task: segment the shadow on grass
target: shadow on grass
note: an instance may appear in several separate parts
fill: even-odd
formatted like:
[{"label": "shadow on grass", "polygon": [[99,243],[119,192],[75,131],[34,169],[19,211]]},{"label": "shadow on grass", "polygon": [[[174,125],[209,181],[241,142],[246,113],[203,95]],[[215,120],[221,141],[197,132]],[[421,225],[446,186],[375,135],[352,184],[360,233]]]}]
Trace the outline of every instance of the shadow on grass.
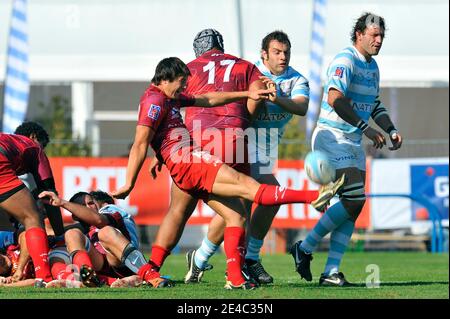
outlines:
[{"label": "shadow on grass", "polygon": [[[381,287],[407,286],[417,286],[438,285],[448,285],[450,281],[418,281],[396,282],[385,282],[381,281],[380,286]],[[288,283],[287,286],[293,288],[299,288],[314,289],[321,288],[319,289],[328,288],[335,288],[331,286],[321,286],[317,283]],[[341,288],[349,289],[356,288],[367,288],[366,283],[352,283],[352,286],[346,287],[338,287]]]}]

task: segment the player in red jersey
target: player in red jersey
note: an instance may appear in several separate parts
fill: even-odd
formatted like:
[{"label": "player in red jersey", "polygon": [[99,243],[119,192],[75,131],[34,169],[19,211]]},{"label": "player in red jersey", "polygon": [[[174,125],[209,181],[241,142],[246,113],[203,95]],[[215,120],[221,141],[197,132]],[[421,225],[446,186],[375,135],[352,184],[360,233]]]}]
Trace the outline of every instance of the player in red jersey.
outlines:
[{"label": "player in red jersey", "polygon": [[0,133],[0,210],[19,221],[25,228],[25,236],[28,250],[33,262],[37,279],[36,284],[41,287],[47,282],[51,281],[52,279],[48,262],[48,250],[47,235],[40,222],[38,210],[35,202],[30,192],[20,180],[17,176],[27,173],[31,173],[38,184],[52,179],[52,174],[48,159],[43,150],[38,140],[33,140],[27,137],[19,135]]},{"label": "player in red jersey", "polygon": [[34,278],[34,267],[29,257],[26,247],[24,231],[19,234],[11,232],[14,238],[14,240],[6,245],[0,245],[0,278],[3,277],[0,281],[6,283],[19,281],[23,279],[27,279]]},{"label": "player in red jersey", "polygon": [[61,207],[71,212],[76,219],[88,225],[89,229],[86,235],[78,228],[73,228],[66,231],[65,238],[67,249],[72,259],[72,263],[78,267],[83,283],[87,286],[99,286],[103,284],[112,285],[118,277],[122,278],[136,274],[139,268],[146,263],[146,259],[133,243],[127,227],[120,212],[111,209],[106,213],[100,213],[98,207],[91,194],[84,192],[78,192],[68,201],[61,199],[53,192],[46,191],[39,194],[39,197],[55,207]]},{"label": "player in red jersey", "polygon": [[[242,132],[249,127],[251,114],[258,108],[262,101],[257,101],[250,99],[242,99],[220,106],[212,107],[204,107],[190,106],[185,109],[185,124],[196,145],[199,145],[239,172],[249,175],[249,168],[247,146],[247,141],[242,134],[236,134],[228,129],[238,129],[238,132]],[[222,35],[214,29],[206,29],[199,32],[196,36],[193,44],[196,58],[187,64],[191,73],[184,93],[193,95],[219,91],[240,91],[260,89],[266,89],[265,84],[258,78],[262,75],[252,63],[229,54],[225,54]],[[175,183],[171,185],[171,200],[169,210],[161,224],[152,247],[151,260],[157,267],[161,268],[166,258],[178,242],[188,219],[192,214],[199,199],[179,189]],[[228,204],[243,215],[245,211],[240,199],[236,198],[227,199]],[[150,169],[156,175],[157,160],[152,162]]]},{"label": "player in red jersey", "polygon": [[[25,174],[18,177],[26,184],[37,202],[42,221],[45,217],[48,217],[49,222],[55,236],[62,236],[64,232],[64,227],[60,209],[49,205],[42,204],[36,196],[42,191],[47,190],[56,192],[55,180],[51,177],[44,180],[34,180],[33,174]],[[50,141],[47,133],[40,124],[30,121],[24,122],[15,129],[14,134],[28,137],[39,143],[45,151],[46,146]],[[17,225],[20,229],[20,225]]]},{"label": "player in red jersey", "polygon": [[[111,194],[115,197],[123,199],[131,192],[146,156],[150,143],[159,160],[165,164],[178,187],[193,196],[202,199],[213,209],[219,212],[225,220],[226,226],[224,239],[227,258],[227,279],[226,288],[253,289],[255,286],[245,280],[242,275],[241,270],[243,260],[244,240],[244,227],[245,218],[228,205],[224,198],[238,197],[252,201],[262,205],[277,205],[298,202],[312,201],[318,198],[318,192],[311,193],[305,198],[305,193],[271,185],[261,185],[250,177],[238,172],[207,152],[199,150],[190,136],[179,113],[179,107],[192,105],[201,106],[210,106],[221,105],[246,98],[257,100],[267,98],[273,89],[238,92],[209,92],[202,95],[188,95],[181,93],[185,86],[190,72],[186,65],[178,58],[166,58],[158,63],[151,85],[145,92],[141,99],[134,143],[131,149],[127,167],[126,184]],[[158,267],[150,262],[139,269],[139,274],[143,279],[159,277]],[[319,200],[330,200],[336,190],[331,190],[326,194],[320,195]]]}]

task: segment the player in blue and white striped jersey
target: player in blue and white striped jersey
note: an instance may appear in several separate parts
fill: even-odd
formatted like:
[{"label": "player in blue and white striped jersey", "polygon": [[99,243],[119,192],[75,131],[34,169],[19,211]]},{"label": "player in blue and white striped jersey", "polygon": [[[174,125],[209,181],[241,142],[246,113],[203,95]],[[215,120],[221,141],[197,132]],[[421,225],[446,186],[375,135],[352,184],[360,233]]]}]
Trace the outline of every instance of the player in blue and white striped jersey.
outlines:
[{"label": "player in blue and white striped jersey", "polygon": [[[261,59],[254,63],[265,77],[264,83],[275,83],[277,91],[266,103],[266,107],[260,109],[254,116],[252,126],[258,132],[256,141],[249,140],[249,157],[251,165],[251,176],[260,182],[275,185],[279,184],[273,173],[275,163],[278,158],[278,146],[287,125],[294,115],[304,116],[307,112],[309,100],[309,87],[308,80],[301,74],[289,65],[291,50],[291,44],[287,34],[281,31],[274,31],[265,36],[262,41],[261,50]],[[260,258],[260,251],[265,237],[280,206],[257,206],[254,211],[250,220],[247,250],[245,258],[245,267],[250,275],[261,283],[270,283],[274,280],[263,268]]]},{"label": "player in blue and white striped jersey", "polygon": [[[277,92],[266,103],[265,109],[249,109],[249,113],[253,115],[252,127],[257,129],[266,129],[266,133],[261,135],[262,141],[253,141],[249,137],[249,161],[251,165],[251,176],[261,183],[279,185],[273,174],[273,168],[278,156],[278,143],[284,132],[285,127],[294,114],[304,116],[307,112],[309,100],[309,88],[307,79],[289,65],[290,60],[291,44],[287,34],[281,31],[273,31],[263,38],[261,49],[261,60],[257,61],[255,64],[264,76],[263,82],[267,85],[276,85]],[[278,206],[258,206],[253,213],[249,226],[249,234],[247,244],[247,251],[245,257],[244,272],[261,284],[268,284],[273,282],[273,278],[266,272],[261,263],[259,254],[265,237],[279,208]],[[197,268],[203,270],[211,267],[206,263],[219,247],[223,236],[223,219],[215,217],[209,225],[208,233],[203,240],[201,245],[195,252],[195,261]],[[202,276],[192,276],[194,272],[190,270],[188,274],[190,282],[199,282]],[[261,130],[257,134],[265,131]]]},{"label": "player in blue and white striped jersey", "polygon": [[377,130],[369,126],[368,122],[371,117],[379,127],[389,135],[392,145],[389,150],[400,149],[402,142],[402,137],[397,131],[379,97],[379,72],[377,64],[373,57],[379,53],[383,42],[385,31],[385,23],[383,18],[370,13],[365,13],[357,19],[352,32],[353,46],[345,49],[338,54],[331,63],[327,71],[327,83],[325,87],[318,123],[312,137],[313,150],[321,150],[327,154],[331,162],[335,165],[338,178],[345,174],[345,182],[338,202],[329,208],[303,242],[299,241],[292,246],[291,251],[295,261],[297,272],[308,281],[312,280],[310,266],[311,254],[325,235],[331,232],[329,254],[325,269],[319,280],[320,285],[344,286],[349,284],[339,268],[344,253],[354,229],[354,224],[365,203],[365,154],[361,144],[363,134],[373,142],[374,147],[380,149],[387,143],[384,135]]}]

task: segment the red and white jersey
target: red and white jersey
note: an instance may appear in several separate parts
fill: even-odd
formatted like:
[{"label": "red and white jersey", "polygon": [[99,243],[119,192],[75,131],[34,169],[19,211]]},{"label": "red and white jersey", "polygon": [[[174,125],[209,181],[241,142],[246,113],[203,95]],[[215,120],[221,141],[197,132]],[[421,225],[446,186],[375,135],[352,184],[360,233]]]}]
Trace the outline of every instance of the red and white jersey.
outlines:
[{"label": "red and white jersey", "polygon": [[151,146],[159,158],[165,162],[169,158],[175,147],[179,147],[191,143],[191,139],[189,138],[182,142],[182,136],[177,134],[173,134],[179,138],[175,138],[170,134],[177,129],[187,131],[186,127],[183,122],[180,112],[180,107],[188,105],[192,105],[195,101],[194,97],[186,94],[181,94],[175,99],[171,99],[164,94],[160,89],[151,84],[146,90],[141,98],[139,108],[139,116],[137,125],[142,125],[150,127],[155,133],[152,141]]},{"label": "red and white jersey", "polygon": [[[219,50],[214,49],[209,51],[187,64],[191,74],[189,78],[185,92],[191,95],[200,95],[208,92],[223,91],[221,92],[242,91],[247,91],[251,83],[258,79],[262,75],[255,65],[245,60],[239,58],[232,55],[226,54]],[[199,107],[191,106],[186,108],[185,119],[185,123],[190,132],[192,132],[194,120],[200,120],[203,129],[210,127],[219,129],[232,128],[239,128],[246,129],[249,125],[249,114],[247,108],[247,99],[243,99],[238,101],[221,106],[211,107]]]},{"label": "red and white jersey", "polygon": [[17,176],[27,173],[32,173],[36,181],[42,181],[53,177],[49,161],[41,146],[29,138],[21,135],[9,134],[0,133],[0,154],[3,154],[8,160],[13,170]]}]

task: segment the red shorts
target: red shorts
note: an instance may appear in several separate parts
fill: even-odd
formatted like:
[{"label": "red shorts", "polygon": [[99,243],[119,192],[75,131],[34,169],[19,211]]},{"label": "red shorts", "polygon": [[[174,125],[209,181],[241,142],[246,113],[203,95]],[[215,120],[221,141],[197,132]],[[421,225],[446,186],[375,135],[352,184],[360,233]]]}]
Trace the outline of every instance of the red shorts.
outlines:
[{"label": "red shorts", "polygon": [[200,143],[202,150],[207,152],[217,157],[224,163],[238,171],[246,175],[250,175],[250,166],[248,158],[248,144],[245,137],[232,133],[231,130],[229,134],[226,130],[216,130],[221,135],[213,135],[209,136],[202,132],[201,141],[194,140],[198,146]]},{"label": "red shorts", "polygon": [[207,200],[212,190],[213,185],[220,167],[224,164],[220,159],[204,151],[193,150],[181,160],[174,161],[170,158],[167,159],[165,163],[175,184],[182,190],[199,199]]},{"label": "red shorts", "polygon": [[[9,159],[4,155],[0,153],[0,198],[2,198],[2,201],[7,199],[7,198],[15,193],[11,191],[17,190],[16,191],[20,190],[22,185],[24,185],[20,179],[17,176],[10,163]],[[6,195],[2,197],[1,195]],[[8,193],[10,193],[8,197]]]}]

